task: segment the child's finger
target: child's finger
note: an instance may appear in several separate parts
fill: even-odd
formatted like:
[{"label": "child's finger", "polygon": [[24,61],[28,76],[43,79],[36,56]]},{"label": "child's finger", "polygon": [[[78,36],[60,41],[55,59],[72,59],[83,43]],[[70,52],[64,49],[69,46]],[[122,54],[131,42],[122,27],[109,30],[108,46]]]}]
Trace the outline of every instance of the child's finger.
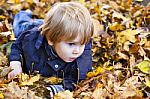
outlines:
[{"label": "child's finger", "polygon": [[10,72],[8,75],[8,79],[13,78],[15,76],[13,72]]}]

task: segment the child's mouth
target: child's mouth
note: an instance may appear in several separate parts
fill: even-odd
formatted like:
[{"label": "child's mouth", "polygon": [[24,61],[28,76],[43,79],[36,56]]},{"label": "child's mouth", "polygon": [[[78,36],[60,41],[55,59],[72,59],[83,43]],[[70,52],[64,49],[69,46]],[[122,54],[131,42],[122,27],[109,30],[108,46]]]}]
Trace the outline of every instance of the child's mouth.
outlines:
[{"label": "child's mouth", "polygon": [[73,61],[77,58],[69,58],[69,61]]}]

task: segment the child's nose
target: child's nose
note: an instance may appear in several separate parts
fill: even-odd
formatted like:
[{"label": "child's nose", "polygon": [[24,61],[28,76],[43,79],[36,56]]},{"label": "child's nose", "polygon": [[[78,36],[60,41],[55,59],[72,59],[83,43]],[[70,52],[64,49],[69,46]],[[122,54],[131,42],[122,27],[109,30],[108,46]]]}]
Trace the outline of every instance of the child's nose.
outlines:
[{"label": "child's nose", "polygon": [[80,47],[76,47],[73,51],[73,54],[79,54],[80,52]]}]

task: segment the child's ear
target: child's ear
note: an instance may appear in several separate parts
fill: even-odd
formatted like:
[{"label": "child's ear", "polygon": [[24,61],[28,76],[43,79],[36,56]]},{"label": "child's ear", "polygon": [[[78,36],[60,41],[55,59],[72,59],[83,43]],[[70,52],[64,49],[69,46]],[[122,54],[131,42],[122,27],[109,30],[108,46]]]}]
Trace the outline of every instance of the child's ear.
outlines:
[{"label": "child's ear", "polygon": [[52,46],[53,45],[53,41],[52,43],[49,39],[48,42],[48,44]]}]

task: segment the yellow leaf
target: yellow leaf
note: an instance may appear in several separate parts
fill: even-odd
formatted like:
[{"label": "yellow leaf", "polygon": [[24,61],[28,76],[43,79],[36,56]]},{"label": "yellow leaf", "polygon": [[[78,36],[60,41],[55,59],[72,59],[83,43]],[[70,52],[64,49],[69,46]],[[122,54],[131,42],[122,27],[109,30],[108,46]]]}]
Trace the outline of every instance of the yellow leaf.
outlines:
[{"label": "yellow leaf", "polygon": [[96,37],[100,35],[100,33],[104,31],[104,26],[101,24],[100,23],[98,20],[94,19],[92,19],[92,20],[94,27],[94,33],[93,37]]},{"label": "yellow leaf", "polygon": [[20,0],[9,0],[6,2],[11,3],[16,3],[16,4],[20,3]]},{"label": "yellow leaf", "polygon": [[54,98],[55,99],[75,99],[73,97],[73,93],[68,90],[63,91],[65,92],[60,92],[55,95]]},{"label": "yellow leaf", "polygon": [[29,79],[29,75],[22,73],[16,76],[19,78],[19,82],[22,82]]},{"label": "yellow leaf", "polygon": [[21,82],[20,85],[22,86],[29,85],[33,85],[33,82],[23,81],[25,82]]},{"label": "yellow leaf", "polygon": [[113,69],[113,66],[109,66],[111,67],[106,68],[108,71],[109,69],[109,71]]},{"label": "yellow leaf", "polygon": [[46,83],[53,84],[57,84],[62,82],[62,79],[60,78],[54,77],[50,77],[44,81],[48,82]]},{"label": "yellow leaf", "polygon": [[[2,45],[0,48],[1,49],[0,54],[0,66],[6,65],[4,64],[6,63],[7,65],[8,61],[7,55],[6,57],[2,51],[4,50],[5,46]],[[1,70],[0,71],[1,73],[2,69],[4,69],[4,67],[0,67]],[[2,48],[2,46],[3,46],[3,47]]]},{"label": "yellow leaf", "polygon": [[113,24],[109,26],[109,29],[112,31],[123,30],[124,28],[124,26],[116,22],[114,23]]},{"label": "yellow leaf", "polygon": [[144,0],[136,0],[134,1],[142,2]]},{"label": "yellow leaf", "polygon": [[6,17],[2,15],[0,15],[0,19],[5,19]]},{"label": "yellow leaf", "polygon": [[126,43],[123,41],[129,41],[134,43],[136,40],[135,35],[139,34],[142,30],[136,30],[129,29],[125,30],[121,32],[117,32],[116,34],[119,41],[119,42]]},{"label": "yellow leaf", "polygon": [[85,2],[85,0],[79,0],[80,3],[84,4]]},{"label": "yellow leaf", "polygon": [[4,77],[11,71],[13,70],[9,67],[3,67],[2,71],[0,73],[0,77]]},{"label": "yellow leaf", "polygon": [[37,75],[30,78],[29,81],[30,82],[35,82],[39,80],[40,78],[40,74],[37,74]]},{"label": "yellow leaf", "polygon": [[136,65],[143,73],[150,74],[150,61],[149,60],[145,60]]},{"label": "yellow leaf", "polygon": [[96,76],[95,72],[88,72],[87,74],[87,78],[91,78],[95,76]]},{"label": "yellow leaf", "polygon": [[145,85],[149,87],[150,87],[150,80],[147,78],[145,78]]},{"label": "yellow leaf", "polygon": [[1,92],[0,94],[0,99],[3,99],[4,97],[4,96]]},{"label": "yellow leaf", "polygon": [[89,72],[87,74],[87,78],[90,78],[98,75],[99,74],[103,73],[105,70],[105,69],[99,66],[95,71]]},{"label": "yellow leaf", "polygon": [[119,51],[118,53],[119,57],[120,58],[124,59],[128,59],[129,57],[125,54]]},{"label": "yellow leaf", "polygon": [[127,18],[122,15],[124,14],[114,11],[112,15],[113,18],[116,18],[124,20],[129,20]]},{"label": "yellow leaf", "polygon": [[[26,75],[21,75],[20,85],[22,86],[29,85],[34,85],[32,84],[40,79],[40,74],[35,75],[37,76],[29,77],[29,76],[25,74]],[[22,80],[22,81],[21,82],[21,80]]]},{"label": "yellow leaf", "polygon": [[97,75],[104,72],[104,69],[103,68],[99,66],[96,70],[96,75]]},{"label": "yellow leaf", "polygon": [[31,4],[33,3],[33,0],[25,0]]},{"label": "yellow leaf", "polygon": [[[143,9],[141,9],[137,11],[133,14],[133,17],[137,17],[141,15]],[[139,21],[139,20],[138,19],[138,21]]]},{"label": "yellow leaf", "polygon": [[[142,47],[140,47],[139,51],[138,51],[141,56],[147,56],[146,55],[146,53]],[[150,60],[148,59],[143,59],[146,60]],[[145,58],[147,57],[143,57]]]},{"label": "yellow leaf", "polygon": [[21,2],[21,0],[15,0],[15,4],[16,2],[17,4]]},{"label": "yellow leaf", "polygon": [[10,36],[10,40],[16,40],[14,33],[11,33]]}]

